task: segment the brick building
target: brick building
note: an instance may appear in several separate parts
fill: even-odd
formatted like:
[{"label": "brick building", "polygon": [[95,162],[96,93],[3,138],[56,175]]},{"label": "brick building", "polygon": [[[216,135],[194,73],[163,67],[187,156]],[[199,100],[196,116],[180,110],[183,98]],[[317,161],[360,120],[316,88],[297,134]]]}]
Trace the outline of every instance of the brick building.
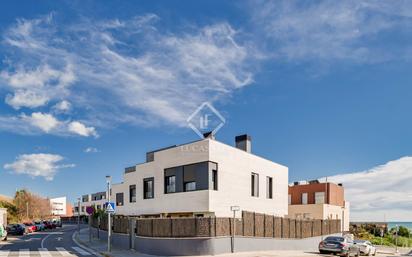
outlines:
[{"label": "brick building", "polygon": [[289,198],[288,217],[298,219],[338,219],[343,220],[343,231],[349,231],[349,203],[345,201],[344,194],[344,188],[342,184],[336,184],[328,182],[324,183],[321,183],[317,180],[306,182],[296,182],[289,186]]}]

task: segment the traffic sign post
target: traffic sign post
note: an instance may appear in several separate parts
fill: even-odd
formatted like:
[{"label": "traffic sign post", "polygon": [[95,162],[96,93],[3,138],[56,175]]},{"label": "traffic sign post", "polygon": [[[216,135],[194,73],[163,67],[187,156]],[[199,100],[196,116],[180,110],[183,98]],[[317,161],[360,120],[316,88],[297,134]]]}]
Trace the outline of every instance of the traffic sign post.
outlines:
[{"label": "traffic sign post", "polygon": [[93,241],[91,240],[92,238],[91,223],[92,216],[94,212],[94,208],[91,206],[87,206],[86,209],[86,213],[90,216],[88,217],[89,231],[89,242]]},{"label": "traffic sign post", "polygon": [[114,203],[112,203],[110,202],[111,184],[111,176],[106,176],[107,188],[107,198],[108,202],[106,204],[106,212],[108,215],[108,240],[107,251],[110,252],[111,252],[111,214],[114,213]]},{"label": "traffic sign post", "polygon": [[115,203],[113,202],[107,202],[105,203],[106,209],[106,213],[110,214],[114,214],[115,212]]}]

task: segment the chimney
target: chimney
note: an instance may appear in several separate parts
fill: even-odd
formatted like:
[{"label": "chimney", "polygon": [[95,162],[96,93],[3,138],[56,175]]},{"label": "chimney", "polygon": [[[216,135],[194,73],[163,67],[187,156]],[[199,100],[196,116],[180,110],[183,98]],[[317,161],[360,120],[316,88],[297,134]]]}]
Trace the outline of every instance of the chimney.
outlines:
[{"label": "chimney", "polygon": [[251,137],[249,135],[245,134],[244,135],[240,135],[235,137],[236,148],[243,150],[249,153],[251,153]]},{"label": "chimney", "polygon": [[203,136],[204,138],[215,139],[215,135],[214,137],[213,131],[210,131],[203,134]]}]

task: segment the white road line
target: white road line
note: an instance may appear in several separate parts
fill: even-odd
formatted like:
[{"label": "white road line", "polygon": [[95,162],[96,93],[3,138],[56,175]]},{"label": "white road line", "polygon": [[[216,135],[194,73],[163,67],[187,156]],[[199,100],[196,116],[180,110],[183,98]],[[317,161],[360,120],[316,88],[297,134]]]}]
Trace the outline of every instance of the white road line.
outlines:
[{"label": "white road line", "polygon": [[81,255],[83,256],[87,256],[91,255],[90,253],[79,247],[72,247],[72,249],[73,249]]},{"label": "white road line", "polygon": [[28,249],[20,249],[19,252],[19,257],[28,256],[30,256],[30,250]]},{"label": "white road line", "polygon": [[49,249],[43,248],[38,248],[39,253],[41,257],[50,257],[52,256],[48,250]]},{"label": "white road line", "polygon": [[9,255],[10,251],[11,250],[6,250],[8,251],[4,250],[2,251],[1,249],[0,252],[0,257],[7,257]]},{"label": "white road line", "polygon": [[66,250],[66,249],[62,247],[56,247],[57,251],[63,256],[73,256],[67,251]]}]

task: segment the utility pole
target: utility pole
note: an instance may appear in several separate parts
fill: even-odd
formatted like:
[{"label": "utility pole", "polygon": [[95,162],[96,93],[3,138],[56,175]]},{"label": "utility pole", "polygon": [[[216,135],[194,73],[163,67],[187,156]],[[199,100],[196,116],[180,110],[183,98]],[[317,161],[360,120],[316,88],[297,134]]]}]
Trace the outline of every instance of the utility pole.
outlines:
[{"label": "utility pole", "polygon": [[30,203],[26,202],[26,217],[28,221],[29,219],[29,204]]},{"label": "utility pole", "polygon": [[[110,252],[111,252],[111,214],[112,213],[108,212],[108,240],[107,251]],[[107,199],[108,203],[106,204],[110,204],[110,198],[111,180],[111,176],[107,175],[106,177],[107,187]],[[107,210],[107,205],[106,208]]]},{"label": "utility pole", "polygon": [[80,235],[80,198],[77,198],[78,202],[78,214],[77,218],[78,228],[78,232]]}]

